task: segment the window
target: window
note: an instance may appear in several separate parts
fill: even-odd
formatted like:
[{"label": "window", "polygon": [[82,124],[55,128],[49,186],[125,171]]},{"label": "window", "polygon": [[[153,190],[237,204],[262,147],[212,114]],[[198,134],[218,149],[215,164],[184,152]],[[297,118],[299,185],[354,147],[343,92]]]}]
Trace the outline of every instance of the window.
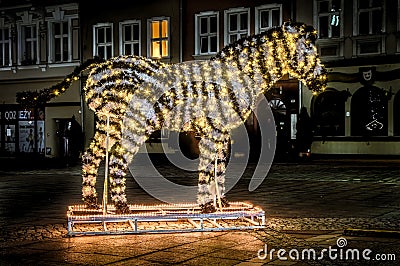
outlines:
[{"label": "window", "polygon": [[324,38],[337,38],[341,36],[341,23],[342,19],[341,14],[341,0],[317,0],[316,3],[317,17],[318,21],[317,22],[318,28],[319,38],[323,39]]},{"label": "window", "polygon": [[93,36],[94,44],[93,55],[96,56],[106,59],[113,57],[113,25],[110,23],[104,23],[102,24],[98,24],[93,26]]},{"label": "window", "polygon": [[78,60],[80,59],[79,50],[79,32],[78,9],[77,4],[70,4],[72,5],[52,6],[46,7],[48,26],[48,63],[66,63]]},{"label": "window", "polygon": [[397,31],[400,31],[400,0],[396,1],[398,2],[397,5]]},{"label": "window", "polygon": [[69,21],[58,21],[50,23],[51,37],[51,48],[52,46],[51,53],[51,57],[50,62],[65,62],[70,61],[69,54],[70,56],[70,46]]},{"label": "window", "polygon": [[38,50],[37,25],[24,25],[22,26],[21,27],[21,55],[20,59],[21,61],[21,65],[29,65],[36,64],[38,61]]},{"label": "window", "polygon": [[249,22],[250,22],[249,8],[239,8],[235,9],[230,9],[225,11],[225,45],[236,41],[241,38],[248,36],[250,32]]},{"label": "window", "polygon": [[218,12],[203,12],[205,13],[195,14],[195,21],[196,39],[195,50],[197,55],[203,54],[207,54],[216,53],[219,49],[219,26],[218,28],[219,22],[219,17]]},{"label": "window", "polygon": [[370,41],[361,41],[357,42],[358,48],[358,53],[361,54],[370,54],[379,53],[381,49],[380,50],[381,44],[380,40],[374,40]]},{"label": "window", "polygon": [[357,35],[380,34],[385,31],[385,26],[383,22],[384,21],[383,4],[383,0],[360,0],[356,1],[357,7],[355,10],[357,10],[357,22],[358,24],[356,28],[358,32],[354,35]]},{"label": "window", "polygon": [[170,53],[169,45],[170,41],[169,18],[156,18],[148,20],[149,43],[148,52],[151,58],[165,58],[169,57]]},{"label": "window", "polygon": [[324,57],[331,56],[337,56],[338,54],[338,46],[334,45],[330,45],[332,46],[320,46],[320,52],[319,50],[320,55]]},{"label": "window", "polygon": [[282,25],[282,5],[280,4],[275,4],[273,5],[265,5],[257,7],[256,6],[255,13],[255,33],[257,34],[267,30],[272,27],[274,27]]},{"label": "window", "polygon": [[388,132],[388,99],[383,90],[372,86],[365,86],[357,90],[352,97],[351,108],[351,136],[387,136]]},{"label": "window", "polygon": [[315,135],[324,137],[329,136],[345,136],[345,103],[347,99],[350,95],[347,91],[338,91],[332,88],[327,88],[325,91],[313,97],[312,102],[312,111],[311,115],[313,120],[315,124]]},{"label": "window", "polygon": [[3,66],[10,66],[11,64],[11,55],[10,36],[10,29],[8,28],[0,28],[0,67]]},{"label": "window", "polygon": [[119,24],[120,48],[120,54],[123,55],[141,55],[141,51],[140,46],[141,41],[140,35],[141,37],[140,31],[141,25],[140,21],[126,21],[122,22]]},{"label": "window", "polygon": [[396,136],[400,136],[400,91],[398,91],[395,96],[394,98],[393,105],[393,121],[394,135]]}]

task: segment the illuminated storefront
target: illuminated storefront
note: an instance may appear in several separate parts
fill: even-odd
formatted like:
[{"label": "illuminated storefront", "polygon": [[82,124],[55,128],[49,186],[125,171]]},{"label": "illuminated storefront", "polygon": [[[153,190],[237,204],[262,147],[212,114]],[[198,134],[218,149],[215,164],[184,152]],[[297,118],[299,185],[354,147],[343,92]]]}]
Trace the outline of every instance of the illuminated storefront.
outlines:
[{"label": "illuminated storefront", "polygon": [[0,155],[14,155],[20,153],[34,153],[45,154],[45,137],[44,133],[45,127],[45,112],[43,108],[33,108],[20,110],[18,105],[2,105],[0,108],[0,149]]}]

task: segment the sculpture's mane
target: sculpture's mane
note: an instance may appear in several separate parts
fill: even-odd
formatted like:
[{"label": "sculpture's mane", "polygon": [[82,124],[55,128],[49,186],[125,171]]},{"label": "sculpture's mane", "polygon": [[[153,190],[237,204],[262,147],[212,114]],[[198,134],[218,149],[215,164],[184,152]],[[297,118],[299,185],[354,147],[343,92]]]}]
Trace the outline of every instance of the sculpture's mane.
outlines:
[{"label": "sculpture's mane", "polygon": [[[267,30],[255,35],[246,36],[232,43],[227,45],[213,57],[212,56],[211,60],[222,59],[227,55],[229,55],[229,50],[235,50],[239,47],[251,46],[256,47],[267,41],[271,40],[276,37],[281,38],[285,38],[284,33],[285,31],[291,33],[298,33],[303,36],[310,40],[311,42],[315,42],[317,36],[314,28],[313,27],[300,22],[285,22],[282,26],[278,26],[272,27]],[[253,43],[255,39],[258,43]],[[266,39],[263,42],[262,39]]]}]

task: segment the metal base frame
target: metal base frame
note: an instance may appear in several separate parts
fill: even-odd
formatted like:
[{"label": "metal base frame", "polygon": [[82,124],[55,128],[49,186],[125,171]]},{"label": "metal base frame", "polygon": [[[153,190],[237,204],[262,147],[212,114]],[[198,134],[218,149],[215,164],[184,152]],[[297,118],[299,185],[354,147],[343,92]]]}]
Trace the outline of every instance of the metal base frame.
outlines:
[{"label": "metal base frame", "polygon": [[127,234],[160,233],[195,232],[256,229],[265,227],[265,213],[261,208],[256,207],[249,203],[239,202],[232,202],[229,207],[225,207],[213,213],[202,213],[198,204],[193,203],[172,205],[174,204],[152,205],[129,205],[130,210],[130,214],[115,214],[115,207],[112,205],[107,205],[107,214],[103,214],[103,209],[90,209],[83,205],[77,205],[69,206],[67,214],[68,220],[68,235],[72,236],[83,235]]}]

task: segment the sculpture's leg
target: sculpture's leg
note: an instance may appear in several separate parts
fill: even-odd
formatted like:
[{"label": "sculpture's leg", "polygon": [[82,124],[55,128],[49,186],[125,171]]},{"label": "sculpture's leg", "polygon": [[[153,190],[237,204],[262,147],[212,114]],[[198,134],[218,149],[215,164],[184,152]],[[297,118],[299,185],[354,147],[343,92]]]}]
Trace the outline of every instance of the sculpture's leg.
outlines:
[{"label": "sculpture's leg", "polygon": [[116,213],[129,213],[129,209],[125,192],[126,186],[126,180],[125,176],[128,171],[128,167],[132,157],[129,152],[122,148],[121,143],[119,142],[115,144],[111,153],[110,162],[110,176],[109,174],[111,199],[113,203],[116,208]]},{"label": "sculpture's leg", "polygon": [[121,141],[115,144],[110,161],[110,175],[111,197],[118,213],[124,213],[129,212],[125,191],[125,176],[128,170],[129,165],[139,150],[155,129],[153,125],[146,120],[146,116],[142,114],[134,108],[126,110],[121,135]]},{"label": "sculpture's leg", "polygon": [[218,148],[217,159],[217,178],[216,178],[218,185],[221,197],[221,203],[222,207],[227,207],[230,205],[228,201],[225,196],[225,185],[226,169],[228,162],[228,161],[230,154],[230,141],[231,143],[230,135],[226,132],[223,136],[221,141],[216,144],[220,146]]},{"label": "sculpture's leg", "polygon": [[[211,137],[206,136],[201,139],[199,143],[200,157],[199,172],[198,195],[198,203],[201,207],[203,212],[207,213],[210,212],[214,212],[219,206],[218,200],[221,199],[221,205],[224,207],[229,205],[225,198],[225,175],[227,160],[229,150],[229,133],[213,132]],[[214,206],[214,200],[216,197],[216,206]],[[217,175],[215,178],[215,171]],[[214,164],[216,159],[216,165]]]},{"label": "sculpture's leg", "polygon": [[97,199],[97,195],[95,187],[97,175],[98,175],[98,169],[101,162],[105,156],[105,147],[103,144],[105,140],[106,135],[96,132],[94,138],[89,147],[86,151],[82,157],[82,192],[83,200],[88,207],[94,208],[98,207]]}]

